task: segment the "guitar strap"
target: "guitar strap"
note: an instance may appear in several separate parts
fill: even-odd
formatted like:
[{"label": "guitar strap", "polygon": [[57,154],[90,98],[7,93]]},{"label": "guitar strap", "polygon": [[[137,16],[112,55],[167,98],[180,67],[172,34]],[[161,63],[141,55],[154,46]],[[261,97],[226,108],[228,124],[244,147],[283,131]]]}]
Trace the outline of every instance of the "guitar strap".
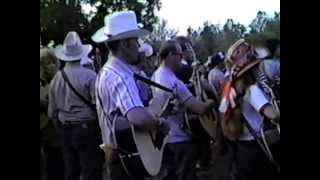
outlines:
[{"label": "guitar strap", "polygon": [[171,93],[175,92],[173,90],[162,85],[153,81],[138,74],[134,74],[134,78],[137,80],[139,80],[147,84],[163,90]]},{"label": "guitar strap", "polygon": [[258,136],[255,131],[251,126],[245,117],[242,114],[242,117],[240,119],[243,124],[247,127],[250,133],[254,138],[256,142],[257,142],[260,147],[271,163],[275,165],[280,172],[280,166],[273,158],[269,153],[267,149],[266,149],[262,140]]},{"label": "guitar strap", "polygon": [[62,68],[61,73],[63,78],[67,83],[70,88],[84,103],[94,111],[96,112],[96,108],[94,104],[93,104],[88,100],[81,95],[74,87],[71,83],[68,77],[63,69]]}]

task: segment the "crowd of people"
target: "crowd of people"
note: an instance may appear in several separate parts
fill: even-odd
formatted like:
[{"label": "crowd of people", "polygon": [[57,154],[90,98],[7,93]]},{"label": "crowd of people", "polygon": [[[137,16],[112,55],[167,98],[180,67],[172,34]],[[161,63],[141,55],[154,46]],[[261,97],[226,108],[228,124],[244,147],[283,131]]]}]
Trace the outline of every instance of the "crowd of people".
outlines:
[{"label": "crowd of people", "polygon": [[[99,47],[83,44],[77,32],[72,31],[67,34],[63,44],[52,48],[40,48],[40,179],[53,180],[80,180],[103,180],[103,170],[107,169],[107,176],[112,180],[142,180],[149,177],[129,174],[127,169],[123,165],[116,139],[117,130],[113,125],[124,118],[133,126],[145,131],[161,128],[168,129],[168,139],[166,143],[160,172],[151,179],[174,180],[197,180],[197,170],[209,169],[213,164],[211,157],[212,147],[219,148],[222,154],[227,149],[232,154],[229,171],[230,179],[240,180],[261,179],[279,179],[280,171],[280,43],[257,47],[243,39],[238,40],[225,52],[214,52],[204,64],[197,60],[191,40],[183,36],[179,36],[162,43],[158,50],[149,42],[140,39],[150,33],[146,30],[138,27],[137,19],[134,11],[119,11],[106,16],[104,20],[104,26],[92,35],[92,39]],[[212,121],[218,121],[216,138],[207,139],[195,138],[186,125],[186,116],[192,121],[199,121],[199,116],[212,111],[218,112],[219,116],[214,116]],[[169,115],[160,119],[154,109],[164,106],[167,99],[172,99],[172,94],[148,83],[136,80],[136,74],[153,82],[174,90],[173,106]],[[208,98],[204,99],[198,98],[199,88],[195,81],[196,74],[200,76],[200,89]],[[108,51],[107,56],[102,50],[101,46]]]}]

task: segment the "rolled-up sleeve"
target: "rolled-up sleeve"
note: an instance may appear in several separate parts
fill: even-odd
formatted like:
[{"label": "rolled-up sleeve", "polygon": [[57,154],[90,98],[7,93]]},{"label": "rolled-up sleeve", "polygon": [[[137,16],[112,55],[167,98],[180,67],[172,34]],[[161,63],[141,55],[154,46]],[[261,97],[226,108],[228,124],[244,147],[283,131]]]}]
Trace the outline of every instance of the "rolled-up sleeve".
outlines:
[{"label": "rolled-up sleeve", "polygon": [[248,99],[249,104],[251,104],[254,109],[258,112],[260,112],[261,109],[265,104],[270,103],[264,95],[261,89],[256,85],[251,85],[249,89],[249,94],[250,92]]},{"label": "rolled-up sleeve", "polygon": [[174,88],[176,88],[177,98],[180,104],[185,104],[183,103],[187,101],[187,100],[193,96],[192,94],[183,82],[179,80],[177,80],[175,85]]}]

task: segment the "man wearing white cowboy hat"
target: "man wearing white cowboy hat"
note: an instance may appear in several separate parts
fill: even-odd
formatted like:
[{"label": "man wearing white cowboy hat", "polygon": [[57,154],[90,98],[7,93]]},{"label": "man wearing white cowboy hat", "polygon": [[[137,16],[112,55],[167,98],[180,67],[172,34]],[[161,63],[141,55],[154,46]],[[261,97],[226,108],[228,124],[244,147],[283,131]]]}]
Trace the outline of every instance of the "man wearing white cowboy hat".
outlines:
[{"label": "man wearing white cowboy hat", "polygon": [[[244,179],[248,180],[252,179],[275,179],[279,178],[276,167],[270,162],[263,149],[256,143],[262,138],[258,133],[264,128],[265,124],[271,120],[279,119],[279,115],[271,105],[269,101],[265,96],[263,92],[258,85],[251,71],[254,68],[260,64],[261,60],[256,60],[251,56],[253,55],[249,44],[244,39],[240,39],[229,48],[226,61],[229,73],[228,74],[229,81],[224,84],[223,94],[219,110],[223,114],[222,125],[222,129],[226,137],[234,143],[235,148],[233,152],[236,169],[235,179],[240,180]],[[246,121],[251,127],[249,130],[245,125]],[[236,66],[238,70],[234,70]]]},{"label": "man wearing white cowboy hat", "polygon": [[99,147],[101,141],[101,137],[95,107],[95,86],[96,74],[92,70],[85,68],[80,65],[80,59],[88,55],[92,48],[91,45],[82,45],[80,38],[76,32],[69,32],[64,40],[64,44],[56,47],[54,52],[57,58],[66,63],[64,68],[57,72],[51,82],[49,92],[49,99],[48,116],[54,120],[57,127],[57,131],[61,138],[66,171],[66,180],[79,180],[81,174],[83,180],[102,180],[102,173],[103,153]]},{"label": "man wearing white cowboy hat", "polygon": [[103,144],[100,146],[105,150],[107,161],[109,165],[111,180],[130,179],[135,179],[140,180],[145,177],[132,177],[127,175],[125,170],[122,166],[117,151],[117,146],[113,139],[115,137],[115,133],[112,127],[114,123],[117,119],[113,118],[116,116],[124,117],[136,127],[144,129],[151,129],[156,127],[157,123],[154,116],[147,110],[142,101],[139,92],[139,88],[135,81],[134,76],[135,73],[139,73],[139,69],[135,66],[140,63],[138,38],[148,34],[149,32],[143,29],[138,28],[136,16],[133,11],[123,11],[113,13],[105,17],[105,26],[99,30],[92,36],[92,40],[98,43],[104,42],[112,54],[101,70],[97,78],[96,87],[97,108],[98,112],[100,125],[102,132]]}]

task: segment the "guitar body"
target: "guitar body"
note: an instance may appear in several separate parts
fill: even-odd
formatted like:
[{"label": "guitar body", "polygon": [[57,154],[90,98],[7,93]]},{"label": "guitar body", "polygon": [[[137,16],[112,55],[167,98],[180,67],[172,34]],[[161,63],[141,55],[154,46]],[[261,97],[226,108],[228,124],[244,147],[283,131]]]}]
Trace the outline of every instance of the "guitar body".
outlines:
[{"label": "guitar body", "polygon": [[149,132],[145,131],[138,130],[128,123],[130,122],[124,118],[116,121],[115,128],[116,128],[115,139],[120,152],[119,153],[121,162],[124,168],[129,175],[135,177],[145,177],[154,176],[159,173],[162,161],[164,147],[167,141],[167,136],[158,131]]},{"label": "guitar body", "polygon": [[[204,140],[211,140],[211,139],[215,140],[217,136],[218,114],[213,108],[210,112],[203,114],[194,117],[194,115],[185,113],[185,123],[188,130],[191,134],[191,136],[197,139]],[[203,84],[201,81],[200,74],[200,70],[197,68],[194,69],[193,78],[193,85],[195,96],[198,100],[202,101],[206,101],[209,99],[203,87],[202,88]]]},{"label": "guitar body", "polygon": [[213,139],[214,140],[216,139],[217,123],[217,117],[218,117],[215,111],[211,112],[213,113],[209,113],[201,115],[192,115],[188,117],[185,117],[186,125],[187,128],[194,138],[204,140],[209,140]]}]

